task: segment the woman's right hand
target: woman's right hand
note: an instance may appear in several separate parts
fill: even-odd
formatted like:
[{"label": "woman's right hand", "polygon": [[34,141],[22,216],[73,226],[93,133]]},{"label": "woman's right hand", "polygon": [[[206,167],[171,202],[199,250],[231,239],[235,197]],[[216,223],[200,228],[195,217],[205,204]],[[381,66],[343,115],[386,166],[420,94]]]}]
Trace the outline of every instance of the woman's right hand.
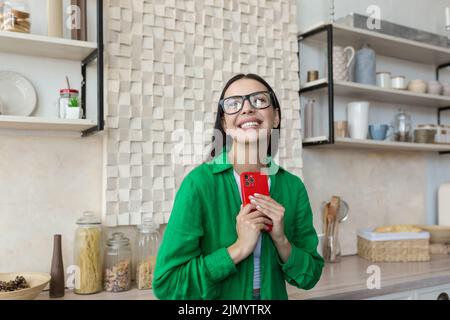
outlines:
[{"label": "woman's right hand", "polygon": [[237,241],[231,246],[228,249],[230,255],[235,264],[236,264],[248,257],[254,250],[262,230],[268,230],[266,224],[272,224],[272,221],[264,214],[256,210],[256,206],[252,204],[248,204],[244,208],[241,204],[241,209],[236,219],[236,229],[238,237]]}]

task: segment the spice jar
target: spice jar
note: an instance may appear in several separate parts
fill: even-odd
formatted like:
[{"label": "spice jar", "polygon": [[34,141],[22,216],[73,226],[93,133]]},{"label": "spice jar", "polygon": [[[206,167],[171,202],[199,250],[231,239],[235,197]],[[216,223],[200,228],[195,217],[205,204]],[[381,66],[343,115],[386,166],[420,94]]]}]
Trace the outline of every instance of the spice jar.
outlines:
[{"label": "spice jar", "polygon": [[30,10],[29,5],[27,0],[10,0],[5,2],[3,13],[4,14],[2,27],[1,30],[4,31],[16,32],[25,33],[29,33],[31,24],[30,23]]},{"label": "spice jar", "polygon": [[66,117],[67,109],[70,106],[75,106],[73,105],[79,106],[79,91],[74,89],[60,89],[59,106],[59,117],[63,119],[67,118]]},{"label": "spice jar", "polygon": [[86,211],[81,218],[77,220],[77,228],[75,234],[74,263],[79,269],[79,276],[75,277],[78,281],[76,280],[74,292],[78,294],[92,294],[102,291],[102,269],[103,271],[102,235],[101,222],[92,212]]},{"label": "spice jar", "polygon": [[0,0],[0,31],[2,30],[4,19],[4,1],[2,0]]},{"label": "spice jar", "polygon": [[130,242],[128,238],[127,239],[121,231],[113,234],[111,239],[108,240],[106,252],[104,287],[105,290],[109,292],[120,292],[129,290],[131,286],[131,253]]},{"label": "spice jar", "polygon": [[160,242],[160,236],[157,230],[158,226],[154,224],[151,218],[145,218],[141,226],[138,226],[138,233],[136,247],[137,252],[136,257],[136,280],[138,289],[152,289],[153,273],[156,262],[156,257]]}]

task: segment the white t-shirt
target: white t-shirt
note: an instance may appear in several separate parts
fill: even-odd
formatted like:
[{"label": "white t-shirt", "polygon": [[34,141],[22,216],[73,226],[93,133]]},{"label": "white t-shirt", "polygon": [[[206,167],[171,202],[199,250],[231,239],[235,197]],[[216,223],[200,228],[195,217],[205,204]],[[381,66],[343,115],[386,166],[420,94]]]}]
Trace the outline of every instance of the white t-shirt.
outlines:
[{"label": "white t-shirt", "polygon": [[[261,238],[262,240],[261,234],[258,239],[258,241],[253,253],[254,263],[254,267],[253,288],[255,289],[259,289],[260,287],[260,267],[261,245]],[[233,170],[236,181],[237,184],[239,189],[239,193],[241,197],[241,203],[243,203],[241,188],[240,176],[237,172]],[[270,177],[269,175],[268,181],[269,191],[270,189]]]}]

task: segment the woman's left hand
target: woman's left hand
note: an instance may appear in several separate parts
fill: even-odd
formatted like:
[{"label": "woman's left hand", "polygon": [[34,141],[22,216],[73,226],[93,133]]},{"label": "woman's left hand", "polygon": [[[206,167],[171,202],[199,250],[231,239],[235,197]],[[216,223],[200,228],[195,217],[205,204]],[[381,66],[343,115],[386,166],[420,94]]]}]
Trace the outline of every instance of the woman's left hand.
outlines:
[{"label": "woman's left hand", "polygon": [[252,203],[256,205],[256,209],[271,219],[273,224],[271,233],[269,233],[274,241],[282,240],[285,238],[284,227],[284,218],[285,208],[274,200],[271,197],[259,194],[255,194],[255,196],[250,198]]}]

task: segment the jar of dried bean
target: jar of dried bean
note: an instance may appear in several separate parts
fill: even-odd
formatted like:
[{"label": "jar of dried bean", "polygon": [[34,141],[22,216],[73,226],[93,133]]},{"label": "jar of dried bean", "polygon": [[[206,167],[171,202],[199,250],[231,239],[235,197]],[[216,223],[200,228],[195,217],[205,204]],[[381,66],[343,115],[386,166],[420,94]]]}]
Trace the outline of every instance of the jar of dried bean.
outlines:
[{"label": "jar of dried bean", "polygon": [[129,240],[121,231],[113,234],[107,243],[105,262],[104,285],[105,291],[112,292],[120,292],[129,290],[131,286],[131,267],[132,253]]}]

